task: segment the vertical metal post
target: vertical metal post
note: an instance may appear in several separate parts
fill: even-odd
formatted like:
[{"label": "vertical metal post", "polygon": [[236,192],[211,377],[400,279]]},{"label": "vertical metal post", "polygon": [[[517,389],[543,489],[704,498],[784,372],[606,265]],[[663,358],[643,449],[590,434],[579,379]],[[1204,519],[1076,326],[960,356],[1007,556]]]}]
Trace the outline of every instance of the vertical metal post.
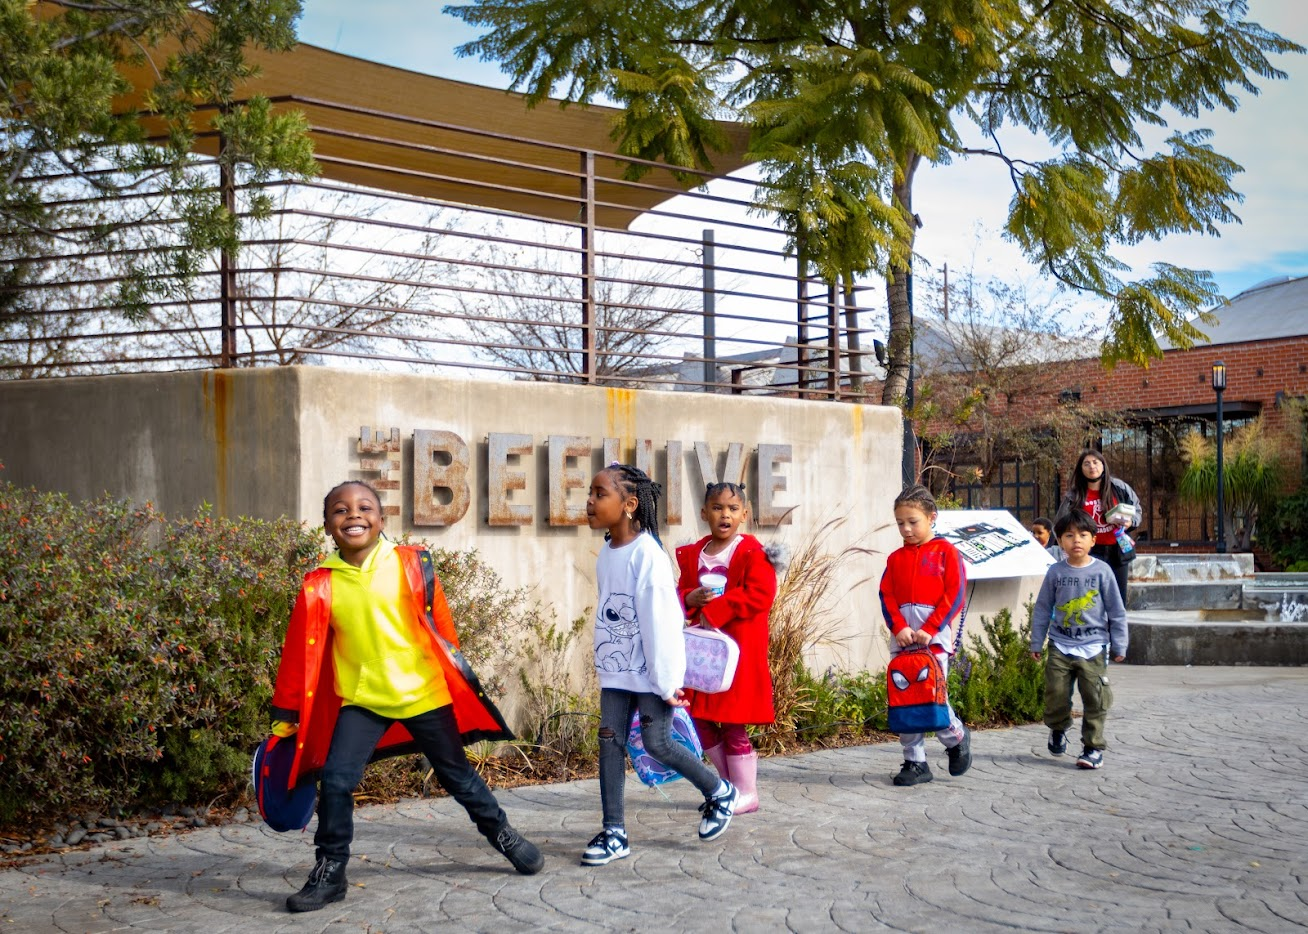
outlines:
[{"label": "vertical metal post", "polygon": [[715,245],[714,230],[705,228],[702,234],[702,306],[703,328],[703,372],[704,392],[715,392],[714,386],[717,382],[716,343]]},{"label": "vertical metal post", "polygon": [[845,279],[845,286],[842,290],[845,312],[846,347],[849,359],[848,369],[850,374],[851,390],[857,395],[861,395],[863,391],[864,362],[861,347],[861,337],[858,318],[857,291],[851,280]]},{"label": "vertical metal post", "polygon": [[917,481],[916,443],[913,427],[909,415],[914,405],[915,355],[914,344],[913,281],[911,269],[905,270],[909,331],[909,362],[905,393],[905,410],[903,422],[903,447],[902,478],[905,488]]},{"label": "vertical metal post", "polygon": [[[223,247],[220,254],[220,368],[234,368],[237,354],[236,273],[236,258],[228,247]],[[220,133],[218,147],[219,171],[219,185],[223,206],[232,218],[236,213],[235,180],[227,158],[228,141],[225,135]]]},{"label": "vertical metal post", "polygon": [[583,224],[581,233],[582,297],[582,363],[581,372],[584,383],[590,384],[595,382],[596,372],[595,348],[596,343],[595,288],[596,177],[594,152],[586,151],[581,154],[582,188],[582,216]]},{"label": "vertical metal post", "polygon": [[809,337],[807,314],[807,305],[808,267],[802,235],[797,246],[796,256],[797,260],[796,289],[797,324],[796,369],[796,389],[800,390],[807,385],[808,362],[807,349]]},{"label": "vertical metal post", "polygon": [[827,388],[832,399],[838,399],[840,394],[839,346],[838,291],[836,284],[829,282],[827,292]]},{"label": "vertical metal post", "polygon": [[1216,394],[1216,537],[1215,552],[1219,554],[1228,552],[1225,533],[1224,500],[1224,446],[1223,393],[1226,386],[1226,371],[1223,361],[1215,361],[1212,368],[1212,384]]}]

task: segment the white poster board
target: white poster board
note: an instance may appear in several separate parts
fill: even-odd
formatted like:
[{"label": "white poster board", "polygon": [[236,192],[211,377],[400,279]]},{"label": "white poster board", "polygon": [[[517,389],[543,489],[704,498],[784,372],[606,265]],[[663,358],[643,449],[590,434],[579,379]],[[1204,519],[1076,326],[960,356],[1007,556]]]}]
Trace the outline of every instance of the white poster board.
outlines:
[{"label": "white poster board", "polygon": [[1008,510],[942,510],[937,514],[935,533],[955,545],[963,556],[969,581],[1042,575],[1055,561],[1022,524]]}]

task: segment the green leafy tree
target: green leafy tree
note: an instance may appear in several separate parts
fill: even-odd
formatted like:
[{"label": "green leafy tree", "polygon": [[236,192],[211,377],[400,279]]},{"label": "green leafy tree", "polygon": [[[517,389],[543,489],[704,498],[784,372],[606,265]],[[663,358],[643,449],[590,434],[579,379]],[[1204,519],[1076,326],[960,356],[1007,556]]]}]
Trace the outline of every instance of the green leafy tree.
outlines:
[{"label": "green leafy tree", "polygon": [[[1283,78],[1267,56],[1304,49],[1246,19],[1242,0],[929,0],[848,4],[821,0],[654,0],[637,6],[576,0],[475,0],[445,10],[489,31],[458,51],[498,62],[533,102],[559,92],[580,103],[607,96],[625,109],[613,131],[621,153],[704,167],[724,140],[713,117],[742,119],[752,131],[748,154],[762,166],[759,207],[776,213],[792,236],[792,248],[833,283],[870,272],[886,275],[890,316],[889,369],[883,400],[901,400],[908,376],[910,324],[907,279],[917,222],[912,205],[913,182],[922,161],[944,163],[963,158],[1001,159],[1013,182],[1006,232],[1030,259],[1066,286],[1100,296],[1113,304],[1103,361],[1146,364],[1160,353],[1158,334],[1182,348],[1203,337],[1191,317],[1220,298],[1210,274],[1163,263],[1133,282],[1113,248],[1175,233],[1217,233],[1218,224],[1232,221],[1239,196],[1230,183],[1241,167],[1213,150],[1206,129],[1177,130],[1152,154],[1141,128],[1168,126],[1168,108],[1187,120],[1213,108],[1237,109],[1236,92],[1258,93],[1253,80]],[[1022,153],[1033,138],[1044,143],[1035,155]]]},{"label": "green leafy tree", "polygon": [[[301,0],[81,0],[74,2],[0,1],[0,236],[55,245],[41,256],[24,256],[23,263],[59,262],[58,251],[75,254],[88,248],[113,252],[116,233],[134,228],[133,251],[115,255],[115,263],[128,263],[118,302],[132,317],[142,315],[149,296],[184,289],[210,250],[238,247],[238,217],[224,206],[214,172],[198,167],[191,155],[198,128],[212,128],[225,140],[218,162],[231,171],[233,184],[258,183],[275,173],[310,174],[316,169],[302,114],[273,112],[266,98],[239,103],[241,82],[255,73],[245,54],[248,49],[287,50],[294,45]],[[269,203],[256,195],[246,207],[256,215],[266,215]],[[87,197],[112,205],[97,216],[88,216]],[[157,234],[133,224],[162,217],[166,222]],[[140,99],[142,112],[120,112],[124,100]],[[29,312],[9,292],[9,314]],[[10,275],[20,283],[27,272]]]}]

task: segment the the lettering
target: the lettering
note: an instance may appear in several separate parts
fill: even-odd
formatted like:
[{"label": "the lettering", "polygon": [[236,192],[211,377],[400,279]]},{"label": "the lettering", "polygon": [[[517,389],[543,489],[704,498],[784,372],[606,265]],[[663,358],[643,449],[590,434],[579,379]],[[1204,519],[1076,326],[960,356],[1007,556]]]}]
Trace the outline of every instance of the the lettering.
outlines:
[{"label": "the lettering", "polygon": [[532,436],[524,434],[492,433],[488,435],[488,524],[492,526],[522,526],[531,525],[533,521],[531,505],[510,503],[509,496],[510,491],[526,489],[526,475],[524,471],[510,469],[509,458],[515,456],[520,458],[532,454]]},{"label": "the lettering", "polygon": [[790,523],[794,506],[787,506],[776,503],[776,493],[787,490],[786,477],[777,472],[778,465],[791,463],[792,452],[791,445],[759,444],[757,456],[757,504],[755,521],[759,527],[773,527]]},{"label": "the lettering", "polygon": [[450,431],[418,429],[414,431],[413,463],[414,467],[413,522],[414,526],[449,526],[457,523],[465,516],[470,505],[471,493],[467,478],[471,462],[468,446],[458,435]]},{"label": "the lettering", "polygon": [[[538,504],[549,526],[558,527],[585,525],[585,491],[595,468],[593,439],[584,436],[550,435],[544,439],[542,459],[534,461],[538,445],[531,434],[489,433],[486,438],[486,460],[483,480],[487,503],[486,524],[497,527],[533,525]],[[413,475],[412,514],[414,527],[448,527],[463,520],[471,507],[475,474],[470,447],[458,434],[447,430],[418,429],[413,432]],[[625,458],[621,439],[604,437],[601,441],[601,466],[616,462],[632,463],[663,484],[664,523],[672,527],[683,523],[683,498],[687,471],[697,470],[701,484],[726,481],[744,482],[749,454],[741,442],[732,442],[716,453],[706,441],[693,442],[694,457],[688,462],[685,442],[670,440],[660,453],[651,439],[634,439],[630,456]],[[778,494],[787,491],[787,479],[780,466],[791,462],[791,445],[759,444],[756,450],[756,479],[753,495],[756,526],[765,527],[788,523],[795,506],[777,502]],[[393,462],[400,448],[398,429],[392,429],[390,439],[379,435],[374,442],[359,441],[362,468],[380,470],[384,462],[388,487],[398,489],[399,472]],[[529,481],[545,501],[539,503],[529,492]],[[694,490],[696,512],[703,485]],[[398,514],[398,507],[390,507],[390,514]],[[529,473],[545,482],[531,480]]]}]

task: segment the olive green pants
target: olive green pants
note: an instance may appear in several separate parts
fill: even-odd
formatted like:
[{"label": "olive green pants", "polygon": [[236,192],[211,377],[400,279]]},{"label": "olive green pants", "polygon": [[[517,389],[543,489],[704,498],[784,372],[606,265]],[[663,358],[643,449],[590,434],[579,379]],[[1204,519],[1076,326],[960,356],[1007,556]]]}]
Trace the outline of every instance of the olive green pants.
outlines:
[{"label": "olive green pants", "polygon": [[1069,731],[1073,725],[1072,710],[1072,694],[1074,686],[1079,692],[1083,707],[1082,743],[1085,748],[1103,750],[1107,748],[1105,729],[1107,714],[1112,704],[1112,692],[1107,674],[1108,658],[1107,649],[1091,659],[1085,659],[1064,654],[1051,644],[1049,648],[1045,668],[1045,702],[1044,722],[1052,730]]}]

